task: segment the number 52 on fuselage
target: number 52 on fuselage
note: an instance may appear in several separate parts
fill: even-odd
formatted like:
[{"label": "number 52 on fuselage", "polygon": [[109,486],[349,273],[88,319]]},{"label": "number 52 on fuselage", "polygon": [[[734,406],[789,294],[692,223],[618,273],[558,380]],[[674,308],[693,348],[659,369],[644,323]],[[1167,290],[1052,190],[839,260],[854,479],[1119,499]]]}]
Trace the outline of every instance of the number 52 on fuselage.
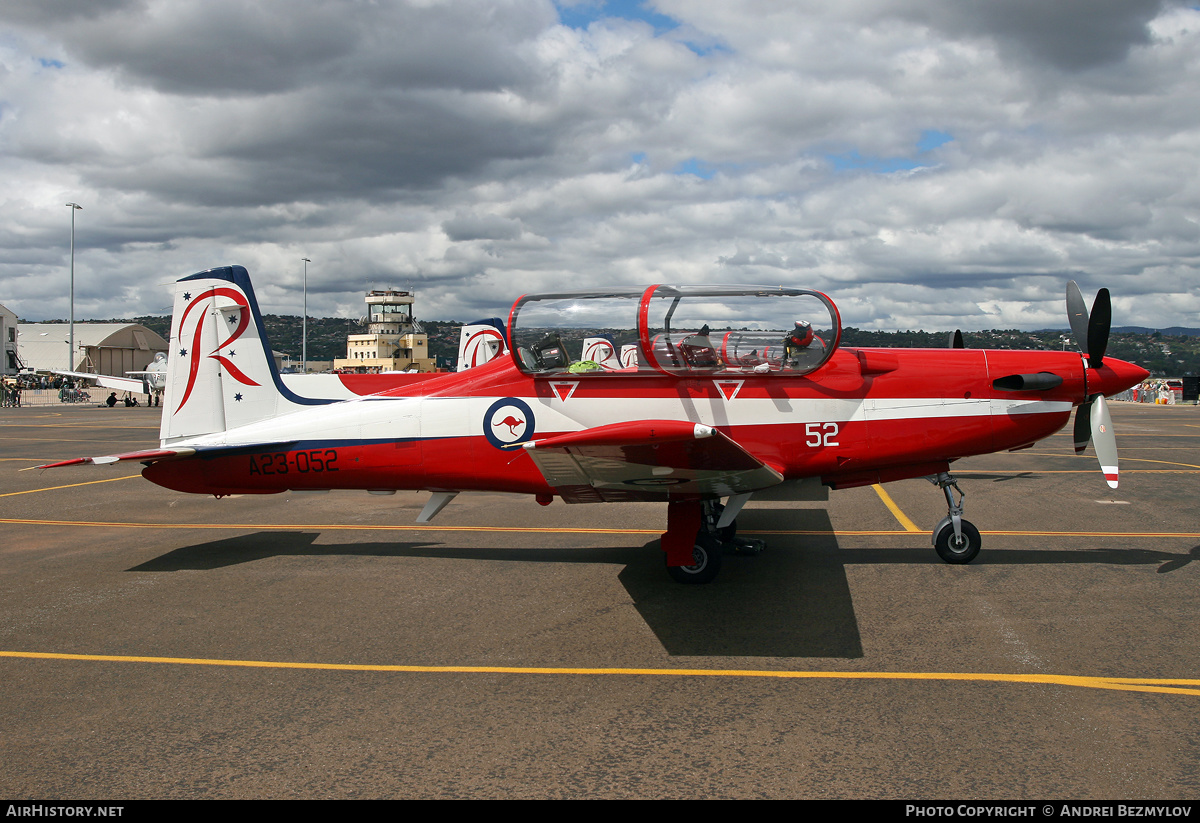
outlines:
[{"label": "number 52 on fuselage", "polygon": [[927,475],[943,488],[949,511],[932,535],[939,554],[950,562],[969,562],[979,550],[979,532],[962,517],[962,496],[949,469],[957,458],[1025,447],[1063,428],[1076,406],[1076,448],[1093,441],[1109,484],[1116,486],[1116,447],[1104,398],[1136,384],[1148,375],[1141,367],[1103,356],[1110,316],[1107,290],[1102,290],[1089,314],[1073,282],[1068,289],[1068,311],[1085,355],[1077,352],[946,349],[839,348],[840,318],[833,301],[817,291],[787,288],[735,286],[671,286],[529,295],[517,299],[508,317],[506,350],[489,362],[463,372],[403,378],[350,376],[285,382],[275,368],[250,280],[240,265],[204,271],[177,281],[159,449],[49,464],[143,462],[143,477],[173,490],[217,496],[351,488],[379,493],[425,489],[435,492],[419,519],[429,521],[460,491],[531,493],[542,503],[662,501],[669,505],[662,543],[668,570],[681,583],[713,580],[725,550],[758,548],[733,534],[735,515],[754,494],[799,495],[818,483],[833,490]]}]

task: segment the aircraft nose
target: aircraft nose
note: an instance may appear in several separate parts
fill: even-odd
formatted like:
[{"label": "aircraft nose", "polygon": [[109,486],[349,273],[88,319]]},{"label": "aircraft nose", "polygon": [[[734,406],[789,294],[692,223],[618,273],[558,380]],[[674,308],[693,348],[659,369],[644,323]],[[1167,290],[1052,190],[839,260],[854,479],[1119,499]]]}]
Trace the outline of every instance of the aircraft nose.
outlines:
[{"label": "aircraft nose", "polygon": [[1106,357],[1099,368],[1088,368],[1087,373],[1087,385],[1089,394],[1099,393],[1107,396],[1111,396],[1134,386],[1140,383],[1149,377],[1149,372],[1139,366],[1128,362]]}]

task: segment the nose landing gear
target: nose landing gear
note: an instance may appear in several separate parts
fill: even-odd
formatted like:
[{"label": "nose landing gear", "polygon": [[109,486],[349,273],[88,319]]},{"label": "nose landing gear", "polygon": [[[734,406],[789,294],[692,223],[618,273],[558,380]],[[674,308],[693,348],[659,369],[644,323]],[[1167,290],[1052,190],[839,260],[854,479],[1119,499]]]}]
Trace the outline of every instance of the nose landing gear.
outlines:
[{"label": "nose landing gear", "polygon": [[[942,472],[929,480],[940,487],[945,495],[948,507],[948,513],[932,532],[933,544],[939,556],[946,562],[952,564],[968,564],[978,555],[981,544],[981,537],[977,528],[963,517],[965,494],[958,485],[954,477],[947,472]],[[957,502],[954,493],[958,493]]]}]

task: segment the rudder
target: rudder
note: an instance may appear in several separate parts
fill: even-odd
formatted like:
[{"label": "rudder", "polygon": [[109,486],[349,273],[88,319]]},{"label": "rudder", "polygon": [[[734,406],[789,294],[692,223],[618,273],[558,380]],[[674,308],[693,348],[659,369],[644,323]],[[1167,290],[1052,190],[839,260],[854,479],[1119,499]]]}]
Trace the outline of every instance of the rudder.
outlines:
[{"label": "rudder", "polygon": [[164,445],[190,437],[222,432],[327,401],[300,397],[284,387],[276,369],[248,273],[242,266],[223,266],[194,274],[177,281],[160,436]]}]

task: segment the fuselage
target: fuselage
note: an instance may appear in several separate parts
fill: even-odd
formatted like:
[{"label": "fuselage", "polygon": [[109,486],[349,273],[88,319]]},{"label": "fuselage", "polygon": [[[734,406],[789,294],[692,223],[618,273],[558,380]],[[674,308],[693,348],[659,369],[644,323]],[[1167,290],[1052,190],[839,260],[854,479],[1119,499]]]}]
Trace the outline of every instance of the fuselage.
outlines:
[{"label": "fuselage", "polygon": [[[217,494],[278,492],[290,489],[487,490],[547,495],[554,492],[520,444],[626,420],[667,420],[700,423],[718,429],[755,457],[789,479],[815,477],[835,488],[934,474],[961,457],[1023,447],[1057,432],[1069,421],[1072,408],[1096,393],[1110,394],[1137,383],[1146,372],[1125,362],[1107,359],[1101,369],[1090,369],[1079,353],[962,349],[838,349],[819,370],[802,376],[723,372],[711,375],[604,372],[528,374],[507,354],[466,372],[427,378],[368,397],[313,407],[214,434],[173,441],[170,446],[197,449],[193,458],[152,463],[142,473],[151,481],[179,491]],[[1046,372],[1062,379],[1052,388],[1004,390],[993,385],[999,378]]]}]

